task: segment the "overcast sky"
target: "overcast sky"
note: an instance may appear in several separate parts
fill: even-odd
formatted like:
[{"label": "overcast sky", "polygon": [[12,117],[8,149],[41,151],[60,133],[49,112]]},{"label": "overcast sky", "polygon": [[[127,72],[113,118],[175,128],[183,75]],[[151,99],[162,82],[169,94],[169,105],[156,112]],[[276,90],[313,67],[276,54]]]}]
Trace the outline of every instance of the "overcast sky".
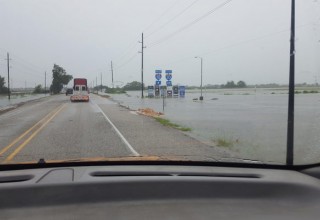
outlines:
[{"label": "overcast sky", "polygon": [[[105,0],[0,0],[0,25],[1,29],[0,40],[0,75],[7,77],[6,60],[6,53],[10,52],[11,64],[11,74],[13,87],[33,86],[44,82],[44,71],[48,72],[48,81],[51,81],[53,63],[58,64],[75,77],[86,77],[90,83],[97,79],[100,85],[100,74],[102,74],[104,85],[111,85],[110,61],[114,62],[114,79],[118,85],[136,80],[141,81],[141,56],[138,52],[141,48],[141,33],[144,32],[145,39],[144,68],[145,84],[153,84],[155,80],[154,73],[155,69],[171,69],[173,73],[173,84],[200,85],[200,60],[193,57],[198,56],[203,57],[203,76],[204,84],[222,84],[229,80],[243,80],[248,84],[274,83],[287,84],[289,68],[290,0],[234,0],[219,8],[218,6],[229,1],[221,0]],[[296,83],[320,81],[320,2],[316,0],[296,0]]]}]

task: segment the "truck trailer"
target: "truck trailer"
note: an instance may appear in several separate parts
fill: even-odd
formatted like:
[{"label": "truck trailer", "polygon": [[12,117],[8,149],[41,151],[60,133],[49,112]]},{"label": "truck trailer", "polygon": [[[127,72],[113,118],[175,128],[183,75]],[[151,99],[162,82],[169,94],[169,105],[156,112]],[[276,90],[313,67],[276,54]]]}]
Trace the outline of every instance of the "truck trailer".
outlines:
[{"label": "truck trailer", "polygon": [[83,78],[74,78],[73,93],[70,98],[71,102],[78,101],[83,101],[88,102],[89,100],[89,93],[87,85],[87,79]]}]

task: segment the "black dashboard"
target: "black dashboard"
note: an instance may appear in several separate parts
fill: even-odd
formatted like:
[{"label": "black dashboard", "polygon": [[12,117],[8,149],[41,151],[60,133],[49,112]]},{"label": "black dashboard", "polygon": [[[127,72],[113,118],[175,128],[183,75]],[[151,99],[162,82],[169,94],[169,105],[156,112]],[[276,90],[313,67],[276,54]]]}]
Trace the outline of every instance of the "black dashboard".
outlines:
[{"label": "black dashboard", "polygon": [[271,219],[320,219],[320,181],[316,176],[320,173],[318,168],[308,169],[301,171],[277,169],[195,166],[161,165],[113,165],[109,166],[83,166],[18,170],[12,171],[0,171],[0,219],[140,219]]}]

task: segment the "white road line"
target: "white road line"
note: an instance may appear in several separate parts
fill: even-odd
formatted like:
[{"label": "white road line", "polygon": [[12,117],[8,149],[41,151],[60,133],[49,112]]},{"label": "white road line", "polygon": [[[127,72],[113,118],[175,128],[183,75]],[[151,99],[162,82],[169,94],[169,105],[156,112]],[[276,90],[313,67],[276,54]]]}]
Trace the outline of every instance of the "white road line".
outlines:
[{"label": "white road line", "polygon": [[116,132],[121,139],[125,144],[130,151],[131,151],[134,156],[140,156],[140,155],[130,144],[121,133],[108,117],[98,105],[99,104],[95,104],[99,110],[103,115],[108,122],[109,122]]}]

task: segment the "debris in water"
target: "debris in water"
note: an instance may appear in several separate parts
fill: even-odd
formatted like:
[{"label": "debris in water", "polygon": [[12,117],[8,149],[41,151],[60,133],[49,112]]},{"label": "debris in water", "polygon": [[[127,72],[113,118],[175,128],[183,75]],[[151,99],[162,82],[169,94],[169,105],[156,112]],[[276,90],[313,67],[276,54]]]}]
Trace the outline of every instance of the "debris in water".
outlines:
[{"label": "debris in water", "polygon": [[137,112],[139,114],[148,116],[153,117],[159,116],[164,114],[163,113],[154,111],[153,109],[149,108],[145,108],[143,109],[138,109]]}]

